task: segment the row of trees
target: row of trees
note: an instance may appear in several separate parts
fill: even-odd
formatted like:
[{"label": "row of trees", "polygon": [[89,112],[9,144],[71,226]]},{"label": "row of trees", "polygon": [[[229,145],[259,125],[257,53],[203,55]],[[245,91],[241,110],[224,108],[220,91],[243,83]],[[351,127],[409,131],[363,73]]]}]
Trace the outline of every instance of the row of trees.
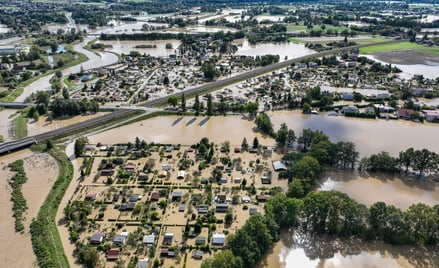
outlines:
[{"label": "row of trees", "polygon": [[439,245],[439,204],[433,207],[423,204],[412,205],[405,211],[382,202],[375,203],[370,208],[358,203],[347,195],[336,191],[311,192],[303,199],[290,198],[281,192],[268,200],[265,207],[266,216],[257,215],[251,216],[244,226],[234,234],[230,236],[227,242],[227,250],[215,254],[212,258],[204,260],[201,267],[207,268],[220,267],[253,267],[273,242],[277,241],[279,227],[289,228],[293,227],[308,233],[322,235],[332,235],[348,237],[356,237],[371,240],[381,240],[388,243],[394,244]]},{"label": "row of trees", "polygon": [[387,172],[391,173],[398,172],[403,168],[406,174],[411,170],[419,172],[418,174],[439,172],[439,155],[436,153],[427,149],[417,150],[410,148],[400,152],[398,157],[393,157],[387,152],[383,151],[377,154],[362,158],[359,165],[359,171],[382,172]]}]

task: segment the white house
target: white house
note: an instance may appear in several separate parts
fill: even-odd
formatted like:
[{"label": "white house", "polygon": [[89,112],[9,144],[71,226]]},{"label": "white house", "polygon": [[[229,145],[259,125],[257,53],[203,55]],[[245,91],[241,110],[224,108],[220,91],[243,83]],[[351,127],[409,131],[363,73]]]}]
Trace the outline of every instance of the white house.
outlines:
[{"label": "white house", "polygon": [[212,244],[218,246],[223,246],[225,242],[225,235],[221,233],[215,233],[214,235],[213,233],[212,240]]}]

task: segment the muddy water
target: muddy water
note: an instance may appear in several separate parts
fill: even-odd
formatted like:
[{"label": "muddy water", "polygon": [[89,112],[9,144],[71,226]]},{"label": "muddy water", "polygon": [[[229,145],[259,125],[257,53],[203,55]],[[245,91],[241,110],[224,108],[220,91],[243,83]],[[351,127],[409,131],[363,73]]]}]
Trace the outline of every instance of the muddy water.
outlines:
[{"label": "muddy water", "polygon": [[[166,57],[170,55],[175,53],[175,49],[182,43],[178,40],[160,40],[156,41],[114,41],[100,41],[104,44],[111,45],[113,47],[106,50],[121,54],[128,54],[132,51],[137,51],[142,54],[148,54],[155,57]],[[156,45],[156,48],[136,48],[135,45]],[[166,44],[171,42],[173,49],[166,49]]]},{"label": "muddy water", "polygon": [[439,261],[439,255],[434,249],[429,248],[402,246],[392,246],[377,242],[363,242],[355,240],[341,239],[332,239],[316,237],[308,237],[289,231],[283,231],[281,234],[281,240],[273,246],[268,253],[256,267],[261,268],[297,267],[306,268],[362,268],[379,267],[394,268],[401,267],[405,268],[424,267],[435,267]]},{"label": "muddy water", "polygon": [[[3,252],[0,256],[0,267],[35,267],[36,259],[32,249],[29,227],[31,221],[37,214],[39,209],[51,188],[56,176],[58,169],[54,160],[49,155],[33,153],[29,150],[23,150],[11,154],[0,157],[0,187],[2,190],[0,197],[0,212],[2,216],[0,219],[0,230],[1,228],[0,238],[3,243],[0,243],[0,252]],[[14,175],[5,167],[10,163],[19,159],[24,159],[24,168],[29,180],[23,185],[22,190],[24,197],[27,201],[28,208],[26,212],[24,221],[25,229],[24,233],[15,233],[14,221],[10,199],[11,190],[8,184],[8,178]]]},{"label": "muddy water", "polygon": [[417,177],[410,178],[406,176],[393,176],[384,174],[380,174],[371,176],[363,174],[361,175],[355,172],[350,172],[332,171],[326,173],[319,189],[323,191],[334,190],[340,191],[347,194],[358,202],[369,206],[378,201],[384,202],[405,210],[413,204],[420,203],[424,203],[433,206],[439,203],[439,186],[433,185],[428,181],[419,181]]},{"label": "muddy water", "polygon": [[183,117],[177,116],[171,116],[167,117],[157,117],[141,122],[121,127],[89,137],[90,142],[100,142],[104,144],[111,144],[119,142],[134,141],[136,137],[149,142],[162,143],[169,143],[186,145],[190,145],[196,143],[203,137],[209,137],[210,140],[216,143],[220,143],[228,140],[232,146],[236,145],[240,145],[245,136],[250,143],[256,135],[262,144],[272,145],[273,141],[264,139],[259,133],[254,133],[252,130],[255,124],[251,121],[245,120],[238,116],[214,117],[201,117],[187,116]]},{"label": "muddy water", "polygon": [[[293,233],[284,232],[281,236],[281,241],[275,244],[271,250],[263,259],[259,267],[397,267],[434,267],[439,261],[437,251],[430,249],[403,247],[394,247],[378,243],[364,243],[357,241],[323,240],[313,239],[293,239]],[[433,142],[439,134],[439,126],[434,124],[419,124],[401,120],[395,121],[360,119],[328,116],[324,114],[316,115],[303,115],[299,112],[283,111],[269,112],[269,114],[276,130],[283,121],[299,135],[303,128],[324,131],[332,141],[353,141],[363,157],[384,150],[388,151],[393,155],[397,155],[399,151],[409,147],[422,148],[439,151],[438,145]],[[244,136],[249,142],[256,136],[263,145],[273,145],[274,141],[254,132],[254,122],[242,119],[240,116],[212,117],[204,123],[204,117],[184,117],[172,116],[154,118],[88,137],[92,142],[113,143],[131,141],[138,137],[149,142],[192,144],[197,142],[204,136],[217,143],[229,140],[232,146],[240,145]],[[439,203],[439,189],[426,184],[403,182],[396,177],[361,177],[356,174],[328,172],[322,182],[321,190],[338,190],[346,193],[358,201],[367,205],[380,201],[405,209],[414,203],[422,202],[432,205]]]},{"label": "muddy water", "polygon": [[306,48],[304,44],[286,43],[266,43],[254,45],[249,44],[246,39],[242,44],[238,46],[238,50],[236,53],[237,55],[256,56],[260,56],[264,55],[269,54],[279,55],[281,61],[285,60],[285,57],[288,57],[288,59],[295,58],[316,53],[313,50]]},{"label": "muddy water", "polygon": [[[315,115],[304,115],[297,111],[277,111],[269,113],[275,130],[279,128],[281,123],[285,122],[289,128],[295,129],[297,137],[305,127],[314,130],[320,130],[327,134],[333,142],[342,141],[350,141],[354,142],[361,156],[369,155],[384,150],[396,156],[400,151],[410,147],[417,149],[427,148],[439,152],[439,144],[433,142],[439,135],[439,125],[427,123],[415,123],[403,120],[374,120],[329,116],[325,114]],[[94,142],[110,143],[132,141],[137,137],[144,139],[149,142],[192,144],[199,141],[204,136],[217,143],[227,140],[233,145],[240,145],[244,136],[250,141],[256,136],[265,145],[273,145],[274,141],[254,132],[254,122],[243,119],[239,116],[196,117],[192,116],[181,117],[177,116],[157,117],[133,124],[121,127],[89,137]]]},{"label": "muddy water", "polygon": [[[99,52],[98,55],[83,48],[91,39],[86,38],[83,42],[74,46],[74,50],[80,53],[84,54],[89,58],[86,62],[74,66],[69,68],[62,71],[63,75],[68,75],[71,73],[76,73],[80,71],[81,67],[85,70],[87,70],[104,66],[118,62],[118,57],[112,53],[106,52]],[[33,93],[34,93],[40,90],[50,90],[50,82],[49,82],[53,75],[50,75],[42,77],[24,88],[23,93],[14,101],[22,102]]]},{"label": "muddy water", "polygon": [[422,74],[425,78],[434,79],[439,76],[438,72],[437,71],[439,67],[439,63],[438,62],[434,62],[432,61],[425,64],[395,64],[391,62],[387,62],[383,61],[380,60],[376,57],[372,55],[363,55],[366,57],[383,64],[391,64],[401,69],[402,73],[398,74],[400,75],[398,76],[404,79],[409,79],[413,77],[414,75],[418,75]]},{"label": "muddy water", "polygon": [[0,111],[0,135],[2,135],[5,141],[10,139],[9,132],[10,124],[12,119],[10,117],[16,113],[16,110],[10,109],[4,109]]}]

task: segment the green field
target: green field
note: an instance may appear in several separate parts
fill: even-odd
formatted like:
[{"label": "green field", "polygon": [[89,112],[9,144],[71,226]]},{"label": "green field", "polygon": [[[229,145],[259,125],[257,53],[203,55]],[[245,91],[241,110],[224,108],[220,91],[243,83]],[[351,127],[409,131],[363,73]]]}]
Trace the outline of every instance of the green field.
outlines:
[{"label": "green field", "polygon": [[408,41],[406,42],[398,42],[373,46],[366,47],[360,49],[360,53],[364,54],[368,54],[372,53],[389,51],[402,50],[415,49],[419,49],[424,48],[423,46],[418,44],[409,42]]},{"label": "green field", "polygon": [[27,118],[23,116],[20,116],[13,120],[13,136],[16,140],[17,139],[23,138],[27,136]]}]

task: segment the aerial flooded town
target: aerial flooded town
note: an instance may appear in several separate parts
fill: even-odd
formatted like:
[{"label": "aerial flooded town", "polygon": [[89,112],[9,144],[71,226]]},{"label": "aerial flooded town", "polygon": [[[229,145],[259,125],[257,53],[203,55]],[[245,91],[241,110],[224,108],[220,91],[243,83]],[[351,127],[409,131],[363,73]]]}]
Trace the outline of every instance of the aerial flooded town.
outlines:
[{"label": "aerial flooded town", "polygon": [[36,267],[47,268],[90,267],[169,268],[173,267],[234,268],[323,267],[327,268],[374,267],[439,267],[439,5],[436,0],[377,1],[312,0],[232,1],[104,0],[0,0],[0,151],[1,221],[0,267]]}]

